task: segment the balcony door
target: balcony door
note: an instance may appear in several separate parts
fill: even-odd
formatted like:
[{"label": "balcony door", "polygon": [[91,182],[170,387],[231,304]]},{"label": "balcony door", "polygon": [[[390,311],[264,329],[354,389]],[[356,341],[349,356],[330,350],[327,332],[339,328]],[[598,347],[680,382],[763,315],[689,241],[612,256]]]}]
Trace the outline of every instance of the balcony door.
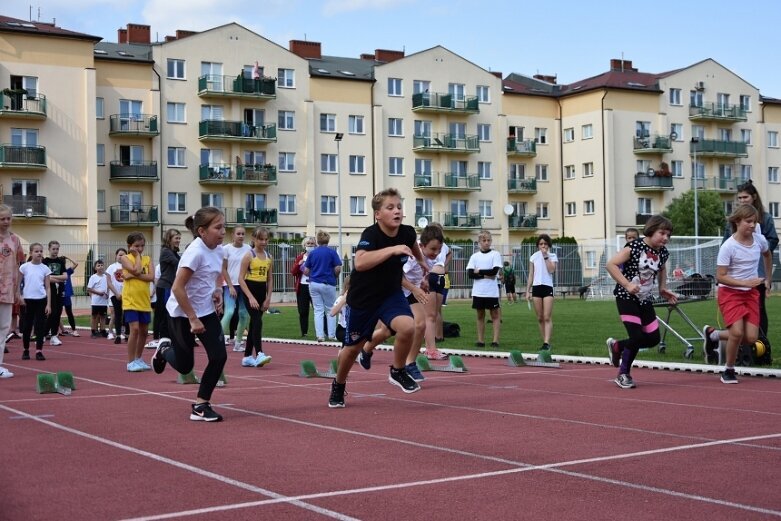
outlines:
[{"label": "balcony door", "polygon": [[139,123],[142,119],[142,102],[139,100],[133,100],[119,99],[120,119],[120,130],[125,131],[134,130],[138,130]]},{"label": "balcony door", "polygon": [[120,222],[131,222],[131,220],[137,220],[142,211],[143,195],[141,191],[121,191],[119,194],[119,201],[120,205],[119,218]]},{"label": "balcony door", "polygon": [[222,80],[223,70],[223,63],[207,62],[201,62],[201,76],[206,76],[207,86],[207,90],[214,91],[223,91],[224,89]]},{"label": "balcony door", "polygon": [[143,164],[144,154],[144,148],[141,146],[134,146],[120,145],[120,162],[122,166],[140,165]]},{"label": "balcony door", "polygon": [[10,87],[12,90],[23,89],[27,92],[23,95],[23,99],[36,99],[38,96],[38,77],[20,76],[10,75]]}]

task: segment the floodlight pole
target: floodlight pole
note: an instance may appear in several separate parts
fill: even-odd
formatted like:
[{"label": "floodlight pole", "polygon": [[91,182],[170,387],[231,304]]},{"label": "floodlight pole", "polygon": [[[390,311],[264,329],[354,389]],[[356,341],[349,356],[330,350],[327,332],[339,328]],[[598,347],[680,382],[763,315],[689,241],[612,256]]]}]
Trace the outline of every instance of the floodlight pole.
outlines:
[{"label": "floodlight pole", "polygon": [[693,180],[694,202],[694,222],[695,244],[695,272],[701,275],[700,268],[699,234],[699,220],[698,197],[697,161],[697,153],[699,142],[699,137],[695,136],[691,138],[691,146],[693,154]]},{"label": "floodlight pole", "polygon": [[[334,139],[337,146],[337,198],[338,230],[338,246],[340,259],[343,259],[342,230],[342,204],[341,181],[341,170],[340,147],[340,143],[343,137],[343,133],[336,133]],[[337,292],[341,295],[344,275],[344,267],[343,265],[339,275]]]}]

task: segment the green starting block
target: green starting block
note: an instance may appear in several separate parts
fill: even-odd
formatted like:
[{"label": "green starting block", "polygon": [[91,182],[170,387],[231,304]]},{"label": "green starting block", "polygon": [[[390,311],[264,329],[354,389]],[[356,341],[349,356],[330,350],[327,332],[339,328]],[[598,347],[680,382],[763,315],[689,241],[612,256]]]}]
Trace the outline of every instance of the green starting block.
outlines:
[{"label": "green starting block", "polygon": [[303,360],[300,364],[300,371],[299,376],[306,378],[335,378],[337,370],[338,361],[336,359],[332,359],[329,364],[329,370],[324,372],[318,371],[315,362],[311,360]]},{"label": "green starting block", "polygon": [[560,368],[560,364],[553,362],[550,352],[546,350],[538,352],[538,357],[537,361],[525,361],[522,352],[518,350],[513,350],[509,352],[508,365],[515,367],[529,366],[533,367],[537,367]]},{"label": "green starting block", "polygon": [[430,371],[463,373],[468,371],[461,357],[457,355],[450,355],[448,365],[444,366],[432,365],[425,355],[421,354],[416,359],[416,364],[421,372]]},{"label": "green starting block", "polygon": [[[200,380],[193,370],[193,371],[184,375],[178,373],[177,380],[177,384],[200,384]],[[224,372],[221,374],[216,386],[219,387],[224,387],[227,383],[227,378]]]},{"label": "green starting block", "polygon": [[51,373],[42,373],[37,375],[37,392],[41,394],[52,393],[58,393],[66,396],[70,395],[72,391],[76,389],[74,379],[72,373],[63,371],[55,374]]}]

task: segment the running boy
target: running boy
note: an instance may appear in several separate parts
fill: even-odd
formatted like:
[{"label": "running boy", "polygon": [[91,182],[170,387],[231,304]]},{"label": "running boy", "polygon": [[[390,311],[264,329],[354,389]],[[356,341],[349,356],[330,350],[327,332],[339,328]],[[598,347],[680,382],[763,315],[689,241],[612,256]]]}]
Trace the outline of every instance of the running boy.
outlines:
[{"label": "running boy", "polygon": [[91,297],[91,338],[98,338],[102,336],[103,329],[109,301],[109,290],[110,284],[108,276],[105,273],[105,264],[103,260],[97,260],[94,264],[94,271],[89,280],[87,286],[87,291]]},{"label": "running boy", "polygon": [[19,267],[19,271],[22,275],[22,296],[25,301],[25,315],[23,327],[23,350],[22,360],[30,360],[29,349],[32,329],[34,325],[36,337],[36,360],[41,361],[45,360],[42,350],[47,326],[47,317],[51,310],[51,294],[50,281],[51,271],[49,267],[43,263],[43,245],[34,242],[30,246],[30,261],[26,262]]},{"label": "running boy", "polygon": [[490,347],[499,347],[499,341],[501,325],[499,293],[499,289],[496,283],[496,275],[502,267],[501,253],[491,249],[492,241],[491,232],[482,229],[478,236],[479,251],[471,255],[466,268],[468,277],[473,280],[472,297],[472,308],[476,310],[477,342],[476,347],[485,347],[484,337],[485,333],[485,313],[486,309],[490,310],[493,329],[493,340]]},{"label": "running boy", "polygon": [[400,193],[395,189],[389,188],[375,195],[371,201],[376,223],[363,230],[354,259],[354,268],[350,276],[351,288],[347,295],[347,329],[344,340],[344,348],[339,352],[337,374],[332,383],[329,404],[331,408],[343,407],[346,382],[350,370],[363,344],[371,338],[378,321],[382,321],[395,335],[393,364],[390,369],[389,382],[400,387],[406,393],[413,393],[421,388],[409,375],[404,368],[414,335],[414,323],[410,307],[401,289],[402,269],[408,256],[412,256],[427,270],[417,243],[415,229],[411,226],[402,224],[403,212]]},{"label": "running boy", "polygon": [[148,370],[152,368],[143,361],[142,357],[151,318],[150,283],[154,281],[154,275],[151,265],[150,256],[142,255],[145,247],[145,236],[139,232],[133,232],[127,236],[128,253],[121,258],[124,282],[122,292],[122,302],[124,319],[129,325],[130,329],[127,348],[128,357],[127,372],[138,372]]},{"label": "running boy", "polygon": [[631,241],[607,262],[606,268],[611,277],[617,282],[614,293],[619,314],[630,338],[618,341],[612,338],[606,340],[610,360],[615,367],[620,367],[617,377],[614,381],[618,387],[625,389],[634,388],[635,384],[630,374],[632,364],[640,348],[649,348],[658,344],[660,340],[659,326],[653,306],[653,281],[658,278],[659,294],[672,304],[677,302],[677,296],[667,289],[666,262],[669,256],[666,246],[672,232],[672,222],[660,215],[654,215],[647,222],[644,229],[644,238]]}]

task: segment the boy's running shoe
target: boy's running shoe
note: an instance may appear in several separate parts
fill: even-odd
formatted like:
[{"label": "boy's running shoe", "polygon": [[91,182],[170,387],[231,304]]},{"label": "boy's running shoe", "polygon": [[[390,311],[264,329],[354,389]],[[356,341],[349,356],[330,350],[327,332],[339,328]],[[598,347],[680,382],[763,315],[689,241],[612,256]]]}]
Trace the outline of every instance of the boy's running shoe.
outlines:
[{"label": "boy's running shoe", "polygon": [[734,369],[727,369],[722,372],[720,379],[722,383],[727,384],[735,384],[739,383],[735,373]]},{"label": "boy's running shoe", "polygon": [[405,369],[411,378],[416,382],[420,382],[426,379],[419,369],[416,363],[412,361],[412,363],[405,365]]},{"label": "boy's running shoe", "polygon": [[15,374],[5,368],[0,366],[0,379],[3,379],[12,378]]},{"label": "boy's running shoe", "polygon": [[150,370],[153,368],[145,362],[142,358],[138,358],[136,361],[137,365],[144,371]]},{"label": "boy's running shoe", "polygon": [[127,364],[127,371],[130,372],[141,372],[145,370],[143,367],[138,364],[138,360],[135,360]]},{"label": "boy's running shoe", "polygon": [[166,360],[164,356],[165,351],[171,348],[171,339],[164,337],[159,339],[158,344],[154,353],[151,360],[153,368],[156,374],[160,374],[164,371],[166,364]]},{"label": "boy's running shoe", "polygon": [[332,382],[331,391],[329,399],[329,408],[344,408],[345,404],[344,397],[346,384],[338,384],[335,379]]},{"label": "boy's running shoe", "polygon": [[46,359],[42,352],[43,351],[36,351],[35,359],[39,361],[45,361]]},{"label": "boy's running shoe", "polygon": [[209,402],[204,402],[199,404],[193,404],[191,409],[190,420],[195,421],[218,422],[224,418],[212,409]]},{"label": "boy's running shoe", "polygon": [[62,342],[57,335],[55,335],[51,337],[50,341],[50,345],[53,346],[58,346],[62,345]]},{"label": "boy's running shoe", "polygon": [[271,356],[265,355],[265,353],[261,352],[262,353],[258,353],[257,357],[255,359],[255,367],[262,367],[266,365],[271,362],[272,358]]},{"label": "boy's running shoe", "polygon": [[242,358],[241,366],[245,367],[255,367],[255,357],[250,356],[246,356]]},{"label": "boy's running shoe", "polygon": [[709,325],[705,325],[702,330],[703,338],[703,353],[706,364],[719,364],[719,341],[711,340],[710,335],[716,330]]},{"label": "boy's running shoe", "polygon": [[621,358],[621,353],[618,347],[618,342],[613,338],[611,337],[606,340],[606,344],[609,355],[609,359],[614,367],[619,367]]},{"label": "boy's running shoe", "polygon": [[369,370],[371,367],[371,359],[373,355],[373,351],[365,351],[362,349],[359,355],[358,360],[360,364],[365,370]]},{"label": "boy's running shoe", "polygon": [[399,387],[406,393],[413,393],[420,390],[420,386],[410,376],[405,369],[406,368],[397,369],[391,366],[388,381],[390,383]]},{"label": "boy's running shoe", "polygon": [[626,374],[620,374],[614,381],[618,387],[624,389],[628,389],[636,387],[634,382],[630,375]]}]

